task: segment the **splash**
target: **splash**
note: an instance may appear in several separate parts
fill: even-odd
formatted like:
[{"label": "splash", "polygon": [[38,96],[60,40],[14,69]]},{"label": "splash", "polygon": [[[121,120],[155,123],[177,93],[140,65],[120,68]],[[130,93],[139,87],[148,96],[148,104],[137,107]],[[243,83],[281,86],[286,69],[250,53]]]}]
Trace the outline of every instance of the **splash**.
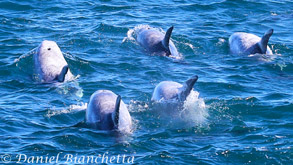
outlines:
[{"label": "splash", "polygon": [[134,29],[129,29],[127,33],[127,37],[124,38],[122,42],[123,43],[127,41],[134,41],[135,43],[136,39],[134,39],[138,36],[136,35],[140,33],[139,32],[143,29],[147,29],[152,28],[148,25],[138,25],[133,28]]},{"label": "splash", "polygon": [[49,118],[51,118],[53,116],[59,115],[66,114],[77,111],[82,111],[86,109],[87,109],[87,103],[80,102],[82,103],[78,104],[75,104],[71,105],[68,107],[64,109],[65,108],[60,109],[54,108],[52,110],[48,110],[48,112],[45,116]]},{"label": "splash", "polygon": [[154,105],[153,110],[157,113],[169,123],[168,125],[178,127],[178,126],[183,127],[190,127],[202,125],[206,123],[207,119],[209,116],[204,100],[201,98],[199,98],[199,93],[195,91],[191,91],[191,92],[184,102],[185,103],[179,103],[178,100],[174,99],[166,101],[167,100],[161,100],[152,104]]},{"label": "splash", "polygon": [[87,107],[87,103],[84,103],[82,101],[80,105],[74,105],[74,104],[69,106],[69,109],[72,110],[85,110]]},{"label": "splash", "polygon": [[183,42],[183,44],[187,46],[193,50],[194,52],[195,50],[195,45],[194,47],[191,43],[187,43]]},{"label": "splash", "polygon": [[[134,27],[135,36],[136,35],[139,33],[141,33],[139,32],[144,29],[148,29],[152,28],[148,25],[146,25],[140,24],[142,25],[138,25]],[[156,28],[155,28],[154,29],[161,31],[163,30]]]},{"label": "splash", "polygon": [[185,119],[186,121],[191,122],[195,124],[201,124],[206,122],[207,118],[209,115],[206,109],[206,106],[204,100],[201,98],[199,98],[199,93],[195,91],[191,91],[191,92],[185,101],[183,105],[183,109],[180,113],[181,118]]},{"label": "splash", "polygon": [[148,111],[146,110],[150,107],[149,106],[146,102],[131,100],[128,106],[129,113],[130,112],[141,112]]},{"label": "splash", "polygon": [[14,64],[19,71],[17,71],[23,74],[21,75],[27,75],[33,78],[35,77],[34,72],[34,67],[33,63],[34,63],[33,59],[33,55],[35,54],[38,47],[35,48],[24,54],[20,56],[14,60]]},{"label": "splash", "polygon": [[133,37],[134,31],[133,29],[129,29],[127,33],[127,37],[124,37],[123,41],[122,39],[122,43],[126,42],[127,40],[134,41],[135,41],[135,38]]},{"label": "splash", "polygon": [[262,54],[257,53],[255,54],[251,54],[247,56],[250,58],[254,58],[258,60],[258,61],[265,62],[270,62],[274,61],[277,57],[278,56],[280,55],[276,55]]},{"label": "splash", "polygon": [[225,44],[226,40],[223,38],[219,38],[217,44],[216,42],[216,46],[223,46]]},{"label": "splash", "polygon": [[35,47],[35,48],[24,54],[14,60],[14,64],[15,62],[17,66],[18,65],[18,61],[19,63],[22,59],[29,58],[27,57],[31,56],[36,53],[36,51],[38,47]]},{"label": "splash", "polygon": [[[78,97],[81,98],[83,97],[83,89],[80,87],[78,82],[76,81],[67,81],[69,82],[62,83],[56,82],[54,85],[59,88],[56,89],[59,94],[68,95],[73,95]],[[73,80],[76,80],[79,76],[80,75],[76,76]]]}]

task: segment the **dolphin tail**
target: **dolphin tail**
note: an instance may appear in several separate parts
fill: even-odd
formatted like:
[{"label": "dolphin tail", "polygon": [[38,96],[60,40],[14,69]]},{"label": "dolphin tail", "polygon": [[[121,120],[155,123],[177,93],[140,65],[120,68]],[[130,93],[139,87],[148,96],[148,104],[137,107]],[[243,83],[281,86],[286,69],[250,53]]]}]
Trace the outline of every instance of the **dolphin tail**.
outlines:
[{"label": "dolphin tail", "polygon": [[114,125],[116,129],[118,129],[119,119],[119,115],[120,111],[119,113],[120,109],[121,97],[122,96],[118,95],[116,100],[114,114],[114,118],[113,122],[114,120]]},{"label": "dolphin tail", "polygon": [[185,101],[187,97],[190,93],[194,85],[197,81],[198,80],[198,76],[196,75],[193,76],[186,81],[183,86],[182,92],[180,98],[182,101]]},{"label": "dolphin tail", "polygon": [[68,70],[69,70],[68,65],[67,65],[63,67],[60,73],[57,78],[58,82],[64,82],[66,74],[67,74]]},{"label": "dolphin tail", "polygon": [[260,43],[259,43],[262,53],[265,54],[267,50],[267,48],[268,42],[273,33],[274,30],[273,29],[269,29],[263,36],[261,39]]},{"label": "dolphin tail", "polygon": [[173,28],[173,26],[168,29],[162,42],[164,48],[168,51],[168,55],[172,55],[171,54],[169,47],[169,43],[174,26]]}]

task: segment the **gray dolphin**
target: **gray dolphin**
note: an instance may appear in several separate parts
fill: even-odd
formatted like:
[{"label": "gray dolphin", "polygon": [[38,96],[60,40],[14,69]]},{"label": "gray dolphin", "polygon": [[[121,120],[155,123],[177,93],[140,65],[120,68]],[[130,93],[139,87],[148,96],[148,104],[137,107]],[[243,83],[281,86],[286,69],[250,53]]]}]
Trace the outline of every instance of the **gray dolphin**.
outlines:
[{"label": "gray dolphin", "polygon": [[111,91],[107,90],[99,90],[97,91],[91,95],[86,112],[86,123],[89,124],[95,128],[103,130],[116,130],[129,132],[131,129],[132,124],[131,117],[127,108],[127,107],[121,99],[121,96],[115,94]]},{"label": "gray dolphin", "polygon": [[186,100],[187,97],[190,93],[193,88],[194,84],[197,82],[198,78],[198,76],[196,75],[187,80],[184,84],[182,84],[172,81],[165,81],[161,82],[155,87],[151,100],[154,101],[158,101],[165,100],[163,101],[171,100],[175,99],[182,102]]},{"label": "gray dolphin", "polygon": [[34,68],[39,80],[43,83],[59,82],[63,82],[69,80],[73,78],[73,76],[68,67],[68,65],[60,49],[56,43],[56,42],[52,41],[44,40],[37,49],[36,53],[34,55]]},{"label": "gray dolphin", "polygon": [[174,44],[171,40],[171,34],[173,30],[173,26],[167,30],[166,34],[164,34],[154,28],[147,28],[145,27],[139,30],[137,35],[137,39],[138,43],[148,51],[151,53],[154,53],[158,55],[165,56],[179,57],[180,56]]},{"label": "gray dolphin", "polygon": [[230,51],[235,54],[255,54],[257,53],[262,54],[266,54],[270,55],[273,53],[272,52],[268,45],[268,42],[270,38],[273,33],[273,29],[270,29],[264,34],[262,38],[259,37],[253,34],[241,32],[237,32],[231,35],[229,39]]}]

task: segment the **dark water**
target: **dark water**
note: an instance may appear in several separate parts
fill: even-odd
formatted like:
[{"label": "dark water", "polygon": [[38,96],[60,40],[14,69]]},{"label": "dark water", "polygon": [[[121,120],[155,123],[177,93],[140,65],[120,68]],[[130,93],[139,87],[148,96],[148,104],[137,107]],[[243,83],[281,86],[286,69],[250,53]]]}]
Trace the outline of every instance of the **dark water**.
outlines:
[{"label": "dark water", "polygon": [[[193,164],[291,164],[293,157],[293,119],[292,115],[293,105],[293,56],[293,2],[288,0],[279,1],[267,0],[263,1],[227,0],[205,1],[91,1],[44,1],[0,0],[0,146],[1,162],[9,160],[14,163],[18,161],[20,154],[31,156],[56,156],[60,153],[59,162],[66,163],[65,155],[70,154],[78,159],[82,156],[114,156],[126,154],[126,158],[134,157],[134,163],[145,164],[164,164],[168,163]],[[127,103],[134,123],[134,132],[130,135],[118,135],[114,133],[73,126],[83,120],[85,115],[84,110],[91,94],[98,89],[108,89],[121,95],[125,103]],[[79,76],[75,81],[62,84],[39,84],[33,81],[32,51],[44,39],[56,41],[63,52],[74,75]],[[189,98],[189,115],[168,118],[157,114],[157,110],[150,102],[152,92],[156,84],[164,80],[173,80],[181,83],[194,74],[200,76],[193,96]],[[172,38],[178,50],[183,55],[183,60],[174,60],[162,57],[148,55],[133,39],[133,32],[138,25],[147,25],[165,30],[173,25],[174,29]],[[253,33],[260,36],[270,28],[274,28],[274,33],[269,43],[275,55],[271,57],[260,56],[252,57],[238,56],[229,53],[228,37],[234,32],[241,31]],[[23,155],[21,162],[25,161]]]}]

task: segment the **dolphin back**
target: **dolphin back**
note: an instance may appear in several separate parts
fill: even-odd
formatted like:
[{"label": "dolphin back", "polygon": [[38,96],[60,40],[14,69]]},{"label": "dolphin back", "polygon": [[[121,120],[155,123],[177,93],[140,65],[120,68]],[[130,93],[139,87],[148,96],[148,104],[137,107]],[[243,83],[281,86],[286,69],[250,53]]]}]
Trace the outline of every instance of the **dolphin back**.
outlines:
[{"label": "dolphin back", "polygon": [[241,32],[237,32],[233,34],[229,37],[229,41],[230,51],[235,54],[244,54],[246,55],[259,53],[260,54],[272,54],[272,52],[270,48],[268,46],[268,42],[270,38],[273,33],[273,29],[270,29],[264,34],[262,38],[250,33]]},{"label": "dolphin back", "polygon": [[86,123],[90,125],[92,127],[97,129],[106,130],[112,130],[125,131],[130,132],[132,124],[130,115],[126,105],[122,102],[121,96],[117,95],[111,91],[107,90],[99,90],[92,94],[92,95],[88,104],[88,107],[86,111]]},{"label": "dolphin back", "polygon": [[180,56],[174,44],[170,39],[171,39],[171,35],[174,27],[172,26],[167,30],[166,34],[165,34],[158,30],[154,28],[147,28],[149,29],[144,28],[140,30],[139,31],[137,37],[137,42],[148,51],[151,53],[155,53],[157,55],[173,57],[178,57]]}]

